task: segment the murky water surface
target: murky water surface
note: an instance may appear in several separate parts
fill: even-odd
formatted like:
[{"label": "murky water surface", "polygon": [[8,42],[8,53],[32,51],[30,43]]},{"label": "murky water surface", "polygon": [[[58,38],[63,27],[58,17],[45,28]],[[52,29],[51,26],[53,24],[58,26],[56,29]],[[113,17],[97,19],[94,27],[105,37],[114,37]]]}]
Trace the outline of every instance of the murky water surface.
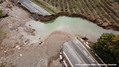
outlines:
[{"label": "murky water surface", "polygon": [[36,30],[35,33],[35,37],[37,38],[42,37],[56,30],[60,30],[62,31],[71,33],[75,34],[79,34],[79,35],[88,37],[90,40],[97,40],[95,39],[101,35],[101,34],[106,33],[110,33],[119,34],[119,32],[115,31],[109,30],[104,29],[89,21],[85,20],[81,18],[67,17],[65,16],[61,16],[56,19],[54,20],[56,21],[51,21],[54,23],[49,23],[45,24],[37,21],[31,21],[26,24],[26,26]]}]

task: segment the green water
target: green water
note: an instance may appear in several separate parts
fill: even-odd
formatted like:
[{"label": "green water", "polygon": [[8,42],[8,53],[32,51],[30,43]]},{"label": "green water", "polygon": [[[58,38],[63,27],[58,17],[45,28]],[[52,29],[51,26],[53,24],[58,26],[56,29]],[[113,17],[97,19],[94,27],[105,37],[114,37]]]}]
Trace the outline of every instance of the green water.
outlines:
[{"label": "green water", "polygon": [[[47,35],[52,32],[56,30],[58,30],[71,33],[74,34],[79,34],[79,35],[88,37],[90,40],[92,38],[94,41],[96,37],[97,39],[101,34],[106,33],[110,33],[119,34],[119,32],[115,31],[108,30],[104,29],[89,21],[85,20],[81,18],[69,17],[63,16],[61,16],[59,17],[53,21],[51,21],[51,22],[46,24],[39,22],[35,21],[31,21],[26,24],[26,26],[36,30],[35,32],[36,36],[37,37],[41,37]],[[30,25],[32,26],[29,26]]]}]

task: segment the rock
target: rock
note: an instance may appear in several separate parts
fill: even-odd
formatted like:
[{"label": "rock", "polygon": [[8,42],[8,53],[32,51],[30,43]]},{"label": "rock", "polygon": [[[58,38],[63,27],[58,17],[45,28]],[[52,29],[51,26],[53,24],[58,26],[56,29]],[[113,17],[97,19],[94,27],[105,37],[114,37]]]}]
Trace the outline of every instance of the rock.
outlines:
[{"label": "rock", "polygon": [[86,37],[82,37],[83,40],[88,40],[88,38]]},{"label": "rock", "polygon": [[5,53],[7,52],[5,51],[4,51]]},{"label": "rock", "polygon": [[41,45],[43,42],[42,41],[38,44]]},{"label": "rock", "polygon": [[20,50],[21,49],[19,45],[18,44],[15,48],[19,49]]},{"label": "rock", "polygon": [[24,55],[21,54],[18,56],[22,57]]}]

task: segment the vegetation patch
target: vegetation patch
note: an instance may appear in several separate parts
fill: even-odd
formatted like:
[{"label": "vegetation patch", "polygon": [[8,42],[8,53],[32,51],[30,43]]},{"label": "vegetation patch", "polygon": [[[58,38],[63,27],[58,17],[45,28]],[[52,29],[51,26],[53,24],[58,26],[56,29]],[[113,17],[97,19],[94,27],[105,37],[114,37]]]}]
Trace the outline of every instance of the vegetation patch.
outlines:
[{"label": "vegetation patch", "polygon": [[0,67],[5,67],[6,63],[0,63]]},{"label": "vegetation patch", "polygon": [[1,43],[3,39],[6,35],[6,34],[2,29],[2,27],[0,27],[0,43]]},{"label": "vegetation patch", "polygon": [[45,24],[52,23],[56,20],[54,19],[49,21],[44,22]]},{"label": "vegetation patch", "polygon": [[52,9],[46,5],[42,2],[37,0],[30,0],[35,3],[46,10],[47,11],[52,14],[57,14],[57,12],[56,12]]},{"label": "vegetation patch", "polygon": [[119,64],[119,35],[117,35],[117,36],[111,33],[104,33],[106,34],[102,34],[102,37],[101,35],[97,42],[92,45],[92,47],[94,50],[105,63],[110,64]]},{"label": "vegetation patch", "polygon": [[3,11],[1,9],[0,11],[0,19],[2,16]]},{"label": "vegetation patch", "polygon": [[119,0],[114,0],[117,2],[119,2]]}]

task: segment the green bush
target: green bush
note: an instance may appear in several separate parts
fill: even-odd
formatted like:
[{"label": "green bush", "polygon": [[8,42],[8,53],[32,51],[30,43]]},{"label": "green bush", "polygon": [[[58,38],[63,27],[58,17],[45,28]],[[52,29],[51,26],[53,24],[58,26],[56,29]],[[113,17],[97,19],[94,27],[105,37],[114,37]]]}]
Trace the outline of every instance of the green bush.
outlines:
[{"label": "green bush", "polygon": [[0,17],[2,17],[2,15],[3,11],[1,9],[0,11]]},{"label": "green bush", "polygon": [[119,62],[119,35],[117,36],[111,33],[110,34],[108,33],[104,33],[106,34],[102,34],[96,43],[93,44],[92,47],[94,50],[105,63],[119,63],[118,60]]},{"label": "green bush", "polygon": [[114,0],[117,2],[119,2],[119,0]]}]

